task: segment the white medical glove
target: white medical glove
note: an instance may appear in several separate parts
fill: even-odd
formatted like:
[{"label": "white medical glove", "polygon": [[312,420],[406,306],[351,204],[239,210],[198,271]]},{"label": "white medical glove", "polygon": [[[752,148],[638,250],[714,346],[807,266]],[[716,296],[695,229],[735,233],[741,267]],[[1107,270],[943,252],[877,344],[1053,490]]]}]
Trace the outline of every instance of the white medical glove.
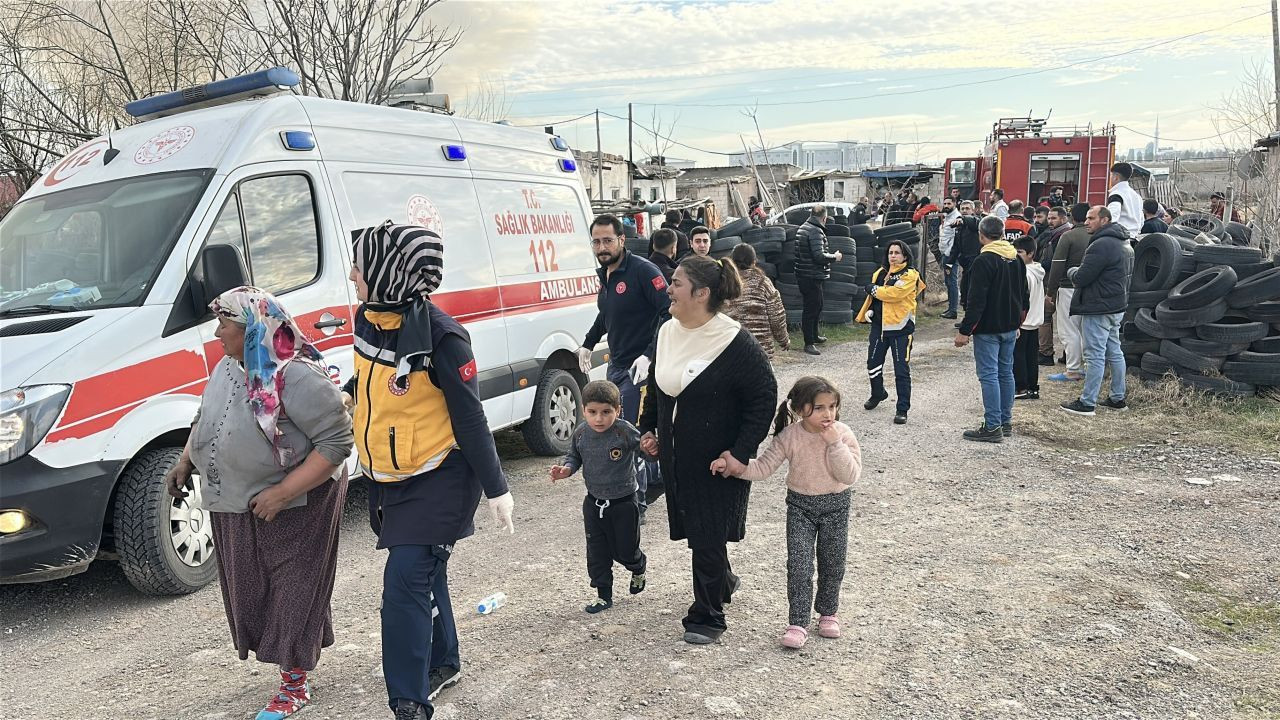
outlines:
[{"label": "white medical glove", "polygon": [[578,357],[579,367],[582,373],[589,375],[591,368],[592,351],[584,347],[580,347],[576,352]]},{"label": "white medical glove", "polygon": [[488,499],[488,505],[495,521],[498,523],[500,530],[505,530],[510,534],[514,534],[513,515],[514,502],[510,491],[500,496]]},{"label": "white medical glove", "polygon": [[648,380],[651,363],[648,357],[641,355],[636,358],[631,367],[630,372],[632,384],[636,386],[640,386]]}]

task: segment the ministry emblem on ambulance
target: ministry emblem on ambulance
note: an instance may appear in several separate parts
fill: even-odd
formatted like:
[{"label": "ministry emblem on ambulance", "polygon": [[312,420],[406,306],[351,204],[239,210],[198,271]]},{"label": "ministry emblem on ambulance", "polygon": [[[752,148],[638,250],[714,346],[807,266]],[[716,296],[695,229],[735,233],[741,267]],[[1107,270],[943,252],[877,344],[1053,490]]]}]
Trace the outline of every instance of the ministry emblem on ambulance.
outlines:
[{"label": "ministry emblem on ambulance", "polygon": [[407,223],[425,228],[444,238],[444,230],[441,216],[437,208],[425,195],[415,194],[407,202],[406,209]]},{"label": "ministry emblem on ambulance", "polygon": [[143,144],[136,152],[134,158],[135,163],[141,165],[149,165],[158,163],[176,154],[190,143],[194,136],[195,128],[188,126],[176,126],[160,133]]}]

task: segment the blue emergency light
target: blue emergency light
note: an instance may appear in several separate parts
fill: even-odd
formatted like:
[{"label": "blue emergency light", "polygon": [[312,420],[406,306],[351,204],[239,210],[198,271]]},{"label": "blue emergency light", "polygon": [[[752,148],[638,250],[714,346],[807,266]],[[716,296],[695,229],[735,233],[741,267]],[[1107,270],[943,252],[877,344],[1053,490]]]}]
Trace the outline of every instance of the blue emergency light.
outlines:
[{"label": "blue emergency light", "polygon": [[467,156],[464,146],[459,145],[445,145],[441,147],[445,157],[448,161],[462,161],[466,160]]},{"label": "blue emergency light", "polygon": [[577,172],[576,164],[572,159],[563,158],[558,161],[561,170],[568,173]]},{"label": "blue emergency light", "polygon": [[267,70],[217,81],[203,85],[134,101],[125,105],[126,112],[133,117],[143,119],[175,114],[179,112],[256,96],[267,95],[286,90],[299,84],[301,79],[295,72],[283,67],[275,67]]},{"label": "blue emergency light", "polygon": [[284,131],[280,133],[283,144],[287,149],[297,151],[306,151],[315,149],[316,145],[314,136],[311,132],[303,131]]},{"label": "blue emergency light", "polygon": [[561,136],[553,136],[549,139],[553,148],[559,151],[568,151],[569,147],[566,141]]}]

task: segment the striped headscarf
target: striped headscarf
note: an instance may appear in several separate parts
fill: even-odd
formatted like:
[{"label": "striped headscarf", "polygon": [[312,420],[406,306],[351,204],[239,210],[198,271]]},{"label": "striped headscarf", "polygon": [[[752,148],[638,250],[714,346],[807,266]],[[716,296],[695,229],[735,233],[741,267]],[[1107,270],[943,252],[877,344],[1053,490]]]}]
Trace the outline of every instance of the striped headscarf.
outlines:
[{"label": "striped headscarf", "polygon": [[353,231],[353,262],[364,278],[369,290],[368,307],[375,310],[397,310],[435,291],[441,283],[443,272],[443,245],[439,236],[425,227],[394,224],[389,220],[378,226]]},{"label": "striped headscarf", "polygon": [[217,316],[245,326],[243,363],[245,370],[249,404],[256,420],[265,437],[272,443],[277,462],[282,467],[287,467],[294,460],[291,448],[281,446],[277,424],[281,408],[281,394],[284,389],[284,369],[294,360],[312,363],[323,370],[321,353],[307,340],[294,320],[271,293],[255,287],[243,286],[222,293],[210,303],[210,308]]},{"label": "striped headscarf", "polygon": [[442,283],[443,267],[443,245],[438,234],[419,226],[394,224],[389,220],[380,225],[353,232],[353,263],[368,285],[368,299],[365,304],[368,310],[403,314],[401,327],[396,336],[395,359],[395,380],[401,386],[411,371],[424,369],[426,361],[433,349],[429,311],[429,296]]}]

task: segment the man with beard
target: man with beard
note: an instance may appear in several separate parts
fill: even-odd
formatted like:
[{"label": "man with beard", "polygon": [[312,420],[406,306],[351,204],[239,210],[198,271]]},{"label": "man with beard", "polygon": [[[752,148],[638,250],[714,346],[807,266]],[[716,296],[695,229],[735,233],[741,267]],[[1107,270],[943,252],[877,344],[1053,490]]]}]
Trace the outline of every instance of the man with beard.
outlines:
[{"label": "man with beard", "polygon": [[[1045,269],[1047,275],[1051,271],[1054,254],[1059,240],[1064,234],[1073,228],[1068,212],[1065,207],[1056,206],[1048,211],[1048,228],[1037,236],[1037,259]],[[1045,321],[1040,330],[1038,364],[1042,366],[1053,366],[1055,362],[1054,343],[1053,338],[1056,291],[1052,295],[1046,292],[1045,303]]]}]

